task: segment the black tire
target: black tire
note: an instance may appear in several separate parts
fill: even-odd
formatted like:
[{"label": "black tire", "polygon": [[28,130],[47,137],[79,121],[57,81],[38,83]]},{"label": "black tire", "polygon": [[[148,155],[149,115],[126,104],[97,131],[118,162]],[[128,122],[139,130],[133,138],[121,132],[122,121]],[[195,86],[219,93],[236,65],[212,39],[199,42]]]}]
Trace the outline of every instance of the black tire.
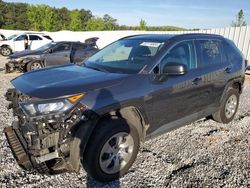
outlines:
[{"label": "black tire", "polygon": [[[239,92],[238,90],[233,88],[229,88],[224,98],[223,99],[220,109],[215,113],[212,116],[215,121],[222,123],[227,124],[233,120],[238,108],[239,102]],[[234,112],[233,109],[231,113],[228,112],[230,111],[226,110],[226,105],[231,101],[229,100],[233,97],[236,100],[233,105]]]},{"label": "black tire", "polygon": [[28,63],[26,67],[26,71],[29,72],[35,70],[37,70],[43,68],[43,66],[41,62],[42,61],[32,61]]},{"label": "black tire", "polygon": [[[83,156],[83,166],[87,173],[93,178],[101,182],[107,182],[115,180],[124,175],[132,165],[136,158],[139,148],[140,141],[139,140],[139,136],[137,130],[133,126],[129,126],[126,120],[116,117],[111,117],[111,118],[103,120],[98,124],[96,129],[91,137]],[[131,156],[126,164],[122,168],[121,166],[123,159],[121,155],[118,157],[112,153],[111,155],[105,152],[101,155],[104,148],[107,143],[111,145],[111,140],[113,143],[113,137],[118,134],[122,134],[123,133],[128,133],[130,140],[132,137],[134,145],[132,151],[128,152]],[[108,169],[111,165],[110,169],[115,166],[115,162],[119,157],[119,168],[121,168],[118,172],[110,173],[106,173],[102,168],[100,163],[104,156],[110,159],[112,158],[111,162],[106,169]],[[108,160],[107,158],[103,160]],[[124,142],[126,142],[126,138]],[[122,142],[123,144],[123,137]]]},{"label": "black tire", "polygon": [[11,55],[12,54],[12,50],[8,47],[4,46],[5,47],[1,47],[1,55],[6,57],[7,56]]}]

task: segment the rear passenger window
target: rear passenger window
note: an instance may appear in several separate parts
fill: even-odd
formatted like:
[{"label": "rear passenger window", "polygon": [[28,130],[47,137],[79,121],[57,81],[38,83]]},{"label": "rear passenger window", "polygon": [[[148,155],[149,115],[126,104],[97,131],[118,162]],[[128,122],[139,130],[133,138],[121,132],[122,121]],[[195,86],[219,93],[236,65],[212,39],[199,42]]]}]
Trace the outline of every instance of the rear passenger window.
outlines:
[{"label": "rear passenger window", "polygon": [[81,50],[86,49],[87,45],[83,44],[73,44],[73,50]]},{"label": "rear passenger window", "polygon": [[178,63],[182,64],[187,65],[188,69],[192,69],[196,68],[196,58],[194,50],[194,46],[192,41],[187,41],[179,44],[172,48],[164,58],[161,63],[161,68],[164,68],[165,66],[165,65],[173,63]]},{"label": "rear passenger window", "polygon": [[221,41],[213,40],[199,40],[197,41],[198,47],[198,49],[200,53],[200,60],[198,66],[201,67],[211,66],[217,64],[219,64],[226,61],[225,55],[224,54],[224,50],[222,46]]},{"label": "rear passenger window", "polygon": [[29,40],[33,41],[34,40],[42,40],[42,38],[36,35],[29,35]]}]

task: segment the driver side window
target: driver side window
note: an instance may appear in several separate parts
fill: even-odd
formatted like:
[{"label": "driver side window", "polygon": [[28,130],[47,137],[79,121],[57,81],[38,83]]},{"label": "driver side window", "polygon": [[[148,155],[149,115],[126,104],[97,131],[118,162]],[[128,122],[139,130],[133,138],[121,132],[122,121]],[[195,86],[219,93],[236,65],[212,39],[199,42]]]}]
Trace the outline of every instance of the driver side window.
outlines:
[{"label": "driver side window", "polygon": [[192,41],[186,41],[180,43],[171,49],[163,59],[160,64],[161,72],[162,72],[165,66],[169,64],[174,63],[183,64],[187,66],[188,70],[193,69],[197,67],[196,63],[196,59],[194,50],[194,46]]},{"label": "driver side window", "polygon": [[16,41],[22,41],[28,38],[27,37],[26,35],[21,35],[14,40]]}]

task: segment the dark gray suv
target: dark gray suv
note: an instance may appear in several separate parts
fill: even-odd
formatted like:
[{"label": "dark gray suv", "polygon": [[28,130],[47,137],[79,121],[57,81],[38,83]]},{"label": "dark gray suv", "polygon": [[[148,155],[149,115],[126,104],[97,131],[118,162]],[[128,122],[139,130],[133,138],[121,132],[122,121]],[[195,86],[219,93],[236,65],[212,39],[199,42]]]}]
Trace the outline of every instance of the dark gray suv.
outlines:
[{"label": "dark gray suv", "polygon": [[187,34],[183,35],[142,35],[126,37],[115,42],[106,47],[87,60],[83,66],[71,65],[60,66],[31,72],[18,77],[11,82],[16,89],[9,89],[5,97],[11,102],[9,107],[13,109],[14,115],[18,117],[18,121],[13,122],[13,126],[5,128],[5,134],[19,165],[26,170],[35,169],[40,173],[51,174],[73,171],[79,171],[81,164],[90,175],[100,181],[110,181],[120,177],[126,173],[133,163],[138,152],[140,143],[148,139],[180,127],[204,117],[211,117],[216,121],[223,123],[228,123],[232,121],[238,108],[239,98],[243,88],[245,65],[243,57],[232,41],[216,35],[200,34]]}]

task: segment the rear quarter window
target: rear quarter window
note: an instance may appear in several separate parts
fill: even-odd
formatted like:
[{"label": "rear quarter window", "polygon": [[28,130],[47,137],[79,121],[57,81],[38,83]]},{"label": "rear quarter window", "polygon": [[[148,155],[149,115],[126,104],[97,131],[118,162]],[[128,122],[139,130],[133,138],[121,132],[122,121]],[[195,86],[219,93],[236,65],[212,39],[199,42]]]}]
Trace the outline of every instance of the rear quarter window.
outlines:
[{"label": "rear quarter window", "polygon": [[53,40],[52,39],[49,35],[43,35],[43,37],[49,40]]},{"label": "rear quarter window", "polygon": [[231,63],[241,62],[243,61],[243,57],[241,53],[234,43],[230,41],[224,42],[224,47],[228,61]]}]

